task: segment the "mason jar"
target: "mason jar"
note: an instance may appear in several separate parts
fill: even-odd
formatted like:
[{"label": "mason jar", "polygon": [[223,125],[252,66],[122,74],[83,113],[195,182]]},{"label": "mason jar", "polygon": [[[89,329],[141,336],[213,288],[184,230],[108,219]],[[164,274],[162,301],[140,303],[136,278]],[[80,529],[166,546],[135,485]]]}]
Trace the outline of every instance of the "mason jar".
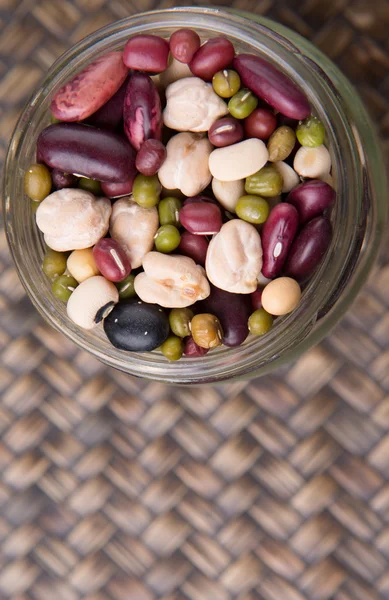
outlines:
[{"label": "mason jar", "polygon": [[[333,63],[309,42],[292,31],[272,21],[246,13],[204,8],[178,8],[140,14],[116,22],[97,31],[70,49],[55,62],[42,83],[24,108],[13,135],[6,160],[3,182],[4,219],[10,249],[21,280],[28,295],[39,312],[53,327],[105,363],[129,374],[175,384],[194,384],[219,382],[241,378],[252,378],[269,372],[292,360],[322,339],[345,313],[366,279],[379,250],[387,213],[387,192],[384,166],[374,127],[355,89]],[[159,352],[135,353],[118,350],[108,342],[101,325],[90,331],[80,329],[67,316],[65,306],[53,296],[49,280],[44,274],[41,267],[45,249],[42,236],[36,225],[31,203],[24,194],[24,174],[30,163],[35,161],[36,140],[41,130],[50,124],[50,102],[53,95],[63,84],[100,55],[123,47],[130,36],[143,33],[154,34],[168,38],[177,28],[193,28],[203,40],[222,35],[231,40],[238,52],[250,52],[264,57],[287,75],[305,92],[315,113],[325,125],[332,160],[337,199],[331,215],[334,234],[331,245],[323,261],[305,289],[299,306],[290,314],[277,319],[272,329],[265,336],[257,338],[250,336],[242,346],[234,348],[220,347],[199,358],[186,358],[170,363]]]}]

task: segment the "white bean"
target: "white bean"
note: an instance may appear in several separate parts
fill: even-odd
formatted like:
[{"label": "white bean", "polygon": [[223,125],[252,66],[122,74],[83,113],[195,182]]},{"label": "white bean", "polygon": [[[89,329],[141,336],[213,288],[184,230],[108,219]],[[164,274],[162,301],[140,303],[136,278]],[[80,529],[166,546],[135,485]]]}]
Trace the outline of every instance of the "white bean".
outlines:
[{"label": "white bean", "polygon": [[222,226],[221,230],[214,236],[209,245],[206,260],[206,271],[208,278],[216,287],[232,293],[251,293],[257,289],[257,279],[262,269],[262,248],[260,236],[255,227],[247,222],[237,219],[233,219]]},{"label": "white bean", "polygon": [[240,197],[242,197],[245,193],[245,180],[229,181],[220,181],[214,177],[212,180],[212,189],[214,194],[216,198],[225,209],[231,212],[235,213],[236,205]]},{"label": "white bean", "polygon": [[298,175],[294,169],[284,161],[277,161],[273,163],[278,172],[281,174],[283,181],[282,193],[288,193],[295,187],[300,183],[300,179]]},{"label": "white bean", "polygon": [[265,165],[268,159],[268,151],[264,142],[258,139],[252,138],[235,144],[221,148],[216,149],[209,155],[209,168],[212,176],[222,181],[234,181],[243,179],[255,173]]},{"label": "white bean", "polygon": [[322,178],[329,174],[331,167],[331,158],[329,152],[325,146],[323,145],[312,148],[302,146],[297,152],[294,159],[293,167],[296,172],[303,177],[314,178]]},{"label": "white bean", "polygon": [[101,276],[95,276],[87,279],[75,288],[68,301],[67,306],[67,313],[69,317],[75,324],[84,329],[92,329],[107,316],[119,299],[119,294],[115,285]]}]

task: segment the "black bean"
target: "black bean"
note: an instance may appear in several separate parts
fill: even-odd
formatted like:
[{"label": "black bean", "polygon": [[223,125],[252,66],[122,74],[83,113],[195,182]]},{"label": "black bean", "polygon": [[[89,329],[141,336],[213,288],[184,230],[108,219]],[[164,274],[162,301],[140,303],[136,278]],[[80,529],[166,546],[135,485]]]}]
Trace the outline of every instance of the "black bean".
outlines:
[{"label": "black bean", "polygon": [[124,350],[138,352],[145,352],[154,350],[162,344],[167,338],[169,334],[169,323],[167,315],[159,306],[145,303],[137,300],[134,300],[117,304],[104,321],[104,330],[110,342],[117,348]]}]

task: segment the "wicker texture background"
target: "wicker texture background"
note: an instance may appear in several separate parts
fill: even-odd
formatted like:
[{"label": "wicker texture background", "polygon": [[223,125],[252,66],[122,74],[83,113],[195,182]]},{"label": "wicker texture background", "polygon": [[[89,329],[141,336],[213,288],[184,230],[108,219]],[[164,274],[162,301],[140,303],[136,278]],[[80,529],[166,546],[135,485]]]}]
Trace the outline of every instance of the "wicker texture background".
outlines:
[{"label": "wicker texture background", "polygon": [[[137,381],[102,365],[44,324],[25,296],[12,265],[3,234],[0,238],[0,545],[0,599],[25,600],[229,600],[372,600],[389,597],[389,266],[384,257],[351,311],[329,338],[286,369],[268,378],[211,389],[178,389]],[[177,4],[168,0],[0,0],[0,155],[2,159],[19,110],[53,60],[71,44],[105,24],[138,11]],[[389,151],[389,3],[384,0],[236,0],[232,5],[276,18],[310,38],[337,62],[358,87],[382,133],[385,147]]]}]

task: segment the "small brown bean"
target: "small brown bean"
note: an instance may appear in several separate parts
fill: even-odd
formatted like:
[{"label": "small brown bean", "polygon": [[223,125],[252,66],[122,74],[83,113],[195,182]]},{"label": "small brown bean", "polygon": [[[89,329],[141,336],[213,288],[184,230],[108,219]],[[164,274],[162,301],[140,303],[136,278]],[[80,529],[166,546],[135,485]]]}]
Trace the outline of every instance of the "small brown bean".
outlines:
[{"label": "small brown bean", "polygon": [[198,346],[191,335],[184,340],[184,346],[183,353],[186,357],[191,358],[195,358],[204,356],[209,350],[209,349]]},{"label": "small brown bean", "polygon": [[161,141],[154,139],[148,139],[143,143],[138,152],[136,159],[135,166],[139,172],[146,176],[151,176],[156,174],[162,165],[167,155],[166,147],[162,143]]},{"label": "small brown bean", "polygon": [[128,68],[140,71],[155,73],[159,73],[165,70],[168,65],[169,43],[161,37],[147,34],[136,35],[129,39],[125,46],[123,53],[123,62]]},{"label": "small brown bean", "polygon": [[191,70],[194,75],[201,78],[206,81],[211,81],[213,76],[215,73],[228,67],[231,63],[234,57],[235,52],[233,44],[227,39],[221,37],[217,37],[209,40],[198,49],[189,65]]},{"label": "small brown bean", "polygon": [[267,140],[277,127],[277,120],[275,115],[269,110],[257,108],[244,120],[244,128],[247,138],[257,138],[263,140]]},{"label": "small brown bean", "polygon": [[191,322],[191,330],[192,336],[197,345],[203,348],[213,348],[221,345],[222,342],[223,332],[219,319],[211,313],[204,313],[202,314],[198,314],[194,316]]},{"label": "small brown bean", "polygon": [[102,182],[101,185],[104,195],[110,198],[118,198],[123,196],[127,196],[131,194],[134,181],[138,173],[134,168],[129,177],[126,181],[119,183],[114,183]]},{"label": "small brown bean", "polygon": [[196,32],[190,29],[181,28],[183,29],[176,30],[170,37],[170,51],[174,58],[180,62],[186,64],[190,63],[201,44],[200,38]]},{"label": "small brown bean", "polygon": [[237,119],[230,117],[224,117],[226,118],[221,118],[214,122],[208,132],[208,137],[211,144],[217,147],[224,147],[241,141],[244,136],[244,132],[242,124]]},{"label": "small brown bean", "polygon": [[51,173],[52,181],[54,189],[58,190],[60,189],[77,187],[78,182],[78,178],[74,175],[70,173],[66,173],[57,169],[53,169]]},{"label": "small brown bean", "polygon": [[125,251],[116,240],[109,238],[103,238],[97,242],[93,249],[93,255],[100,273],[108,280],[114,282],[119,282],[126,278],[131,273],[131,265]]},{"label": "small brown bean", "polygon": [[207,202],[194,202],[185,204],[184,206],[180,211],[179,217],[182,225],[185,229],[191,233],[198,235],[212,235],[220,230],[222,223],[222,219],[221,212],[217,205]]}]

